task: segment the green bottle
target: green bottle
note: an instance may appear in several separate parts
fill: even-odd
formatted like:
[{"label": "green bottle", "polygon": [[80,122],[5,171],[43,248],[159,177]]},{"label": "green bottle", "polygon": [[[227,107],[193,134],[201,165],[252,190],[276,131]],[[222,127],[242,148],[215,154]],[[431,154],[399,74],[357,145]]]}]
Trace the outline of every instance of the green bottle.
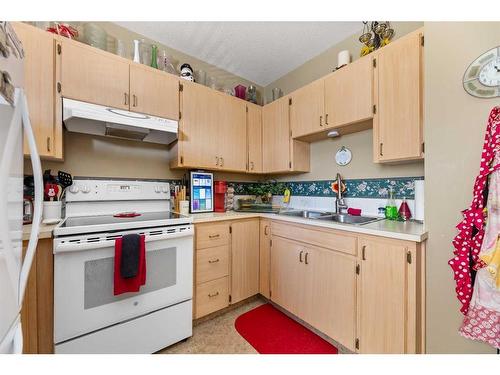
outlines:
[{"label": "green bottle", "polygon": [[385,208],[385,217],[389,220],[398,220],[399,216],[398,210],[394,198],[394,194],[392,186],[389,190],[389,198],[387,204]]},{"label": "green bottle", "polygon": [[158,69],[157,56],[158,51],[158,47],[156,45],[152,45],[151,64],[150,66],[154,68]]}]

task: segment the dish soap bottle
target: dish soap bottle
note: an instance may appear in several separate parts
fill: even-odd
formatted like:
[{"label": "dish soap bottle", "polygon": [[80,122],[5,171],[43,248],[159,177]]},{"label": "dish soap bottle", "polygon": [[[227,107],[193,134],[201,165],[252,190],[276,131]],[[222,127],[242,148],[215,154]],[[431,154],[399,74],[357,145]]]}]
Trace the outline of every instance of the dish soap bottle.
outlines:
[{"label": "dish soap bottle", "polygon": [[407,202],[406,197],[404,197],[399,209],[399,214],[401,218],[405,221],[410,220],[412,216],[411,213],[409,206]]},{"label": "dish soap bottle", "polygon": [[390,220],[397,220],[399,215],[398,213],[398,209],[396,205],[396,203],[394,199],[394,194],[392,186],[389,190],[389,198],[387,204],[385,208],[385,217]]}]

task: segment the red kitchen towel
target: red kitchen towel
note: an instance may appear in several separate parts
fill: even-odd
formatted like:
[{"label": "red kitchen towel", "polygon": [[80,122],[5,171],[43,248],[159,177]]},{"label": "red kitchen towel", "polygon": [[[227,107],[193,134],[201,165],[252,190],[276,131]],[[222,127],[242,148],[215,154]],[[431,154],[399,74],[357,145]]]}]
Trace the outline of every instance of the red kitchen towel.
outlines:
[{"label": "red kitchen towel", "polygon": [[135,277],[127,278],[123,278],[120,271],[122,252],[122,237],[115,239],[114,278],[114,295],[117,295],[128,292],[138,292],[141,286],[145,285],[146,277],[146,265],[145,242],[145,235],[140,235],[139,271]]}]

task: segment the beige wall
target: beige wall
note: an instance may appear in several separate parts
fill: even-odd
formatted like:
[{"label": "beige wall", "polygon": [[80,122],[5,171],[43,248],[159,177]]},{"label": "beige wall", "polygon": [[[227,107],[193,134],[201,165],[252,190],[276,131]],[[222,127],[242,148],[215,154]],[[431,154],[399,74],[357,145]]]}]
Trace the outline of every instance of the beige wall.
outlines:
[{"label": "beige wall", "polygon": [[[42,169],[52,169],[52,173],[56,174],[58,170],[69,172],[74,176],[123,178],[173,179],[182,177],[183,170],[170,170],[169,165],[171,154],[167,146],[157,144],[75,133],[64,131],[65,162],[42,160]],[[256,181],[255,177],[239,174],[215,173],[215,178],[233,181]],[[32,170],[29,158],[24,164],[25,173],[29,174]]]},{"label": "beige wall", "polygon": [[[278,180],[288,181],[305,180],[322,180],[334,178],[337,172],[347,179],[366,178],[393,177],[399,177],[424,176],[424,166],[422,161],[395,165],[379,164],[373,162],[372,149],[373,135],[372,128],[358,133],[349,134],[338,138],[328,139],[311,144],[311,172],[302,174],[290,176],[276,176]],[[335,154],[343,145],[352,151],[352,160],[347,166],[338,166],[335,161]]]},{"label": "beige wall", "polygon": [[427,352],[432,353],[494,353],[493,349],[487,345],[462,338],[457,332],[463,318],[459,311],[459,303],[455,297],[453,276],[447,262],[453,255],[452,239],[457,232],[455,226],[461,219],[460,211],[467,207],[472,198],[472,186],[478,171],[483,138],[489,112],[493,106],[500,104],[500,98],[492,99],[478,99],[467,94],[462,87],[462,79],[464,71],[471,62],[482,53],[489,49],[499,45],[500,23],[473,22],[461,23],[431,23],[425,23],[425,79],[426,83],[425,96],[425,141],[426,145],[425,178],[426,225],[429,231],[427,254]]},{"label": "beige wall", "polygon": [[[373,163],[372,150],[372,129],[362,132],[343,136],[339,138],[316,142],[311,144],[311,173],[283,177],[277,176],[278,180],[308,180],[333,178],[338,171],[345,178],[368,178],[424,176],[424,165],[422,161],[396,165],[378,164]],[[350,51],[353,60],[358,59],[361,44],[358,40],[359,33],[351,36],[312,59],[264,88],[265,95],[268,99],[272,97],[271,90],[275,87],[279,87],[287,94],[305,85],[330,73],[337,63],[337,55],[339,51],[346,49]],[[392,25],[396,31],[395,39],[423,26],[423,22],[393,22]],[[352,162],[348,166],[340,167],[336,165],[334,157],[338,149],[343,145],[349,148],[353,154]]]}]

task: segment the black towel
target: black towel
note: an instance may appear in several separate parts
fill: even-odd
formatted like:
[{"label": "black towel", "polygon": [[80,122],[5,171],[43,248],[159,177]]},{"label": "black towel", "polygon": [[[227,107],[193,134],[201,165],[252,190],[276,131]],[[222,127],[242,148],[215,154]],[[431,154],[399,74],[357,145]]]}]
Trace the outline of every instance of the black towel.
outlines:
[{"label": "black towel", "polygon": [[140,234],[129,234],[122,237],[122,252],[120,268],[120,273],[123,278],[131,278],[136,277],[139,271],[140,244]]}]

